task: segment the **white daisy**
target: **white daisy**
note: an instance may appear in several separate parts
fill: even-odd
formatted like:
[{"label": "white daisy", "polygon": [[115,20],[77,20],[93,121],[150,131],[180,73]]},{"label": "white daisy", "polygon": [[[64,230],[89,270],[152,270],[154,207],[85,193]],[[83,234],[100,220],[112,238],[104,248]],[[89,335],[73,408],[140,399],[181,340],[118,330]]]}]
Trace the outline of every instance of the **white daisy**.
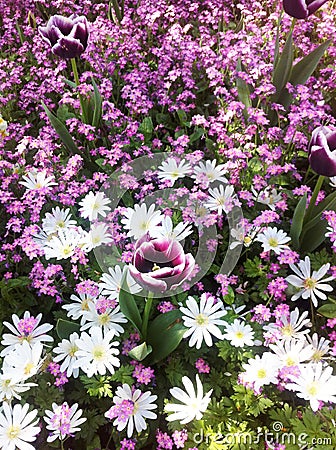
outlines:
[{"label": "white daisy", "polygon": [[164,218],[159,211],[155,211],[155,204],[150,205],[149,209],[147,211],[147,206],[144,202],[140,206],[136,204],[134,208],[128,208],[124,214],[125,218],[121,219],[121,223],[122,223],[125,229],[129,230],[126,236],[133,237],[137,240],[147,233],[151,233]]},{"label": "white daisy", "polygon": [[0,401],[6,401],[6,402],[10,401],[14,398],[21,400],[20,393],[28,391],[32,386],[39,386],[35,383],[24,383],[20,377],[20,376],[14,373],[10,374],[6,373],[0,375]]},{"label": "white daisy", "polygon": [[119,294],[121,289],[121,285],[126,272],[127,272],[126,279],[127,286],[130,293],[135,294],[141,291],[143,289],[135,281],[129,272],[128,267],[124,265],[123,270],[117,265],[113,268],[109,268],[109,274],[105,273],[102,276],[100,280],[99,287],[101,294],[111,300],[119,300]]},{"label": "white daisy", "polygon": [[314,350],[314,352],[310,359],[313,362],[317,362],[321,361],[324,356],[329,354],[330,350],[331,350],[330,345],[330,341],[326,339],[323,337],[319,337],[317,333],[315,333],[311,336],[308,335],[306,336],[308,344],[312,346]]},{"label": "white daisy", "polygon": [[225,332],[222,337],[230,341],[231,345],[238,347],[251,346],[255,345],[254,338],[254,332],[251,326],[245,323],[241,320],[235,319],[232,325],[225,322]]},{"label": "white daisy", "polygon": [[81,207],[79,211],[80,211],[81,217],[87,218],[91,221],[96,220],[99,215],[106,218],[106,212],[112,209],[107,205],[112,202],[110,199],[106,198],[104,193],[98,191],[95,195],[93,192],[89,192],[79,203]]},{"label": "white daisy", "polygon": [[115,355],[119,355],[119,350],[113,347],[118,346],[118,342],[112,340],[116,333],[112,330],[103,335],[103,330],[99,327],[92,327],[89,331],[90,335],[85,332],[81,334],[80,338],[74,341],[79,349],[75,354],[77,360],[74,364],[74,368],[81,368],[89,378],[96,374],[105,375],[107,370],[113,375],[115,371],[115,367],[120,367],[120,361]]},{"label": "white daisy", "polygon": [[326,300],[327,298],[326,294],[320,291],[330,292],[334,290],[327,282],[336,279],[332,276],[322,279],[327,273],[330,267],[330,263],[324,264],[318,271],[314,271],[311,275],[311,266],[310,259],[307,255],[304,261],[301,259],[297,266],[290,263],[290,267],[296,275],[289,275],[285,280],[301,290],[292,296],[290,300],[294,301],[301,297],[304,299],[312,298],[311,299],[315,307],[317,307],[318,303],[317,297],[322,300]]},{"label": "white daisy", "polygon": [[290,241],[290,237],[282,230],[279,230],[275,227],[267,227],[262,233],[257,234],[256,241],[262,242],[262,246],[265,253],[268,251],[273,250],[275,254],[279,255],[280,253],[289,248],[286,244]]},{"label": "white daisy", "polygon": [[281,363],[281,367],[285,367],[300,366],[301,362],[308,361],[312,357],[314,353],[314,349],[311,345],[307,345],[305,341],[301,339],[301,340],[289,340],[277,342],[276,344],[270,344],[269,346],[278,357],[278,358]]},{"label": "white daisy", "polygon": [[127,427],[127,437],[132,437],[135,428],[138,433],[139,433],[147,428],[146,419],[157,419],[157,414],[151,411],[157,408],[157,404],[153,403],[157,398],[157,395],[151,395],[150,391],[142,393],[138,388],[132,391],[130,386],[127,384],[123,384],[123,386],[116,389],[116,394],[113,398],[114,405],[104,415],[111,420],[115,419],[112,425],[116,426],[119,432],[123,430]]},{"label": "white daisy", "polygon": [[308,312],[304,311],[301,316],[298,308],[295,308],[295,310],[291,312],[289,319],[286,315],[282,315],[276,323],[272,323],[264,326],[264,330],[273,334],[274,334],[277,339],[289,340],[294,339],[302,339],[305,335],[309,333],[309,329],[301,329],[304,327],[310,327],[311,325],[310,319],[306,317],[308,317]]},{"label": "white daisy", "polygon": [[158,168],[158,178],[164,181],[169,180],[173,185],[178,178],[183,178],[187,175],[189,175],[191,171],[191,167],[189,163],[186,163],[185,159],[181,160],[178,165],[174,158],[170,157],[162,163]]},{"label": "white daisy", "polygon": [[76,353],[79,349],[76,344],[76,340],[79,339],[79,335],[75,332],[69,336],[69,339],[63,339],[52,351],[58,355],[52,359],[53,361],[59,363],[61,360],[60,371],[65,372],[67,377],[74,376],[72,377],[77,378],[79,374],[79,368],[74,366],[77,361]]},{"label": "white daisy", "polygon": [[52,410],[45,410],[45,414],[44,419],[47,424],[46,428],[53,432],[47,437],[47,442],[52,442],[57,439],[64,440],[68,437],[73,435],[76,431],[80,431],[79,425],[80,425],[88,419],[84,418],[81,418],[82,412],[80,408],[77,412],[78,404],[76,403],[70,407],[65,401],[62,405],[57,405],[56,403],[52,403]]},{"label": "white daisy", "polygon": [[85,242],[84,235],[81,229],[60,229],[57,236],[53,236],[51,240],[47,242],[43,248],[45,255],[45,259],[55,258],[58,260],[70,258],[74,253],[77,248],[82,246]]},{"label": "white daisy", "polygon": [[209,189],[210,196],[204,204],[205,207],[212,211],[217,211],[218,214],[223,214],[223,210],[227,215],[233,208],[233,207],[239,203],[235,195],[233,186],[226,185],[224,190],[224,185],[220,185],[219,188]]},{"label": "white daisy", "polygon": [[30,312],[26,311],[21,319],[15,314],[12,315],[12,319],[14,326],[10,323],[5,321],[3,324],[14,334],[9,334],[5,333],[1,342],[1,344],[7,347],[0,354],[0,356],[5,356],[17,346],[26,341],[31,345],[33,345],[37,342],[53,342],[53,338],[47,335],[46,333],[53,329],[53,325],[46,323],[39,326],[42,317],[41,313],[36,316],[36,318],[30,315]]},{"label": "white daisy", "polygon": [[205,161],[205,164],[202,160],[197,166],[194,167],[194,173],[191,177],[197,180],[200,175],[205,175],[210,183],[217,181],[227,183],[228,181],[225,176],[226,170],[224,169],[224,165],[221,164],[216,166],[216,160],[209,160]]},{"label": "white daisy", "polygon": [[36,436],[40,433],[40,427],[36,426],[40,419],[36,418],[38,411],[34,409],[28,413],[29,405],[26,403],[25,405],[15,404],[12,409],[7,402],[3,402],[3,411],[0,412],[0,449],[13,450],[17,449],[24,450],[35,450],[34,446],[28,443],[36,440]]},{"label": "white daisy", "polygon": [[278,382],[277,377],[281,363],[276,355],[269,352],[265,352],[262,356],[256,355],[255,358],[250,358],[247,363],[245,363],[242,365],[246,372],[241,373],[241,379],[245,385],[245,383],[253,384],[256,390],[260,389],[261,386],[270,384],[271,383],[277,384]]},{"label": "white daisy", "polygon": [[200,421],[209,404],[211,399],[212,389],[203,396],[203,386],[197,373],[196,378],[196,392],[192,382],[188,377],[184,376],[182,379],[185,391],[178,387],[170,388],[170,394],[181,403],[169,403],[164,407],[165,412],[174,412],[167,417],[167,421],[174,421],[178,420],[182,424],[188,423],[195,419]]},{"label": "white daisy", "polygon": [[118,324],[123,323],[127,323],[127,319],[120,311],[120,307],[118,306],[112,310],[113,309],[108,309],[103,313],[99,314],[97,310],[95,305],[91,303],[89,306],[89,310],[84,312],[84,318],[86,322],[85,324],[81,326],[81,332],[94,326],[102,327],[105,334],[108,331],[113,330],[116,336],[118,336],[124,332],[124,328]]},{"label": "white daisy", "polygon": [[74,303],[62,305],[63,309],[67,310],[67,316],[75,320],[81,318],[81,325],[85,324],[84,312],[89,310],[89,304],[94,302],[96,298],[88,294],[84,294],[80,293],[79,297],[73,293],[70,298]]},{"label": "white daisy", "polygon": [[319,401],[336,403],[336,376],[332,375],[333,368],[329,366],[324,369],[322,363],[318,362],[317,364],[312,364],[306,365],[304,369],[298,377],[288,375],[292,382],[287,384],[286,383],[286,388],[296,392],[297,396],[306,400],[309,400],[311,408],[314,412],[318,410],[319,406]]},{"label": "white daisy", "polygon": [[202,346],[203,339],[208,347],[212,346],[212,335],[221,340],[222,336],[221,330],[218,327],[218,325],[225,325],[224,321],[219,318],[226,316],[226,312],[223,308],[223,303],[219,301],[215,304],[215,298],[211,297],[207,298],[205,294],[202,294],[199,304],[193,297],[189,296],[186,302],[187,308],[183,307],[180,307],[180,311],[184,314],[182,317],[185,327],[190,328],[184,333],[183,337],[186,338],[190,336],[189,347],[196,345],[197,350]]},{"label": "white daisy", "polygon": [[161,226],[155,227],[150,233],[151,238],[158,238],[165,237],[163,238],[173,239],[177,241],[181,241],[193,232],[192,227],[189,223],[180,223],[175,227],[173,227],[173,223],[171,218],[169,216],[165,216],[162,221]]},{"label": "white daisy", "polygon": [[87,241],[83,246],[83,251],[88,252],[97,247],[103,244],[107,244],[111,242],[112,242],[112,240],[111,236],[108,232],[108,228],[106,224],[100,223],[96,224],[92,224],[92,225],[86,237]]},{"label": "white daisy", "polygon": [[17,376],[23,381],[31,377],[37,373],[41,366],[43,361],[41,358],[43,349],[43,345],[39,342],[35,342],[31,347],[27,341],[23,341],[21,345],[16,347],[9,353],[5,357],[3,361],[3,372],[7,375],[11,377],[12,375]]},{"label": "white daisy", "polygon": [[0,115],[0,135],[3,137],[8,135],[6,130],[7,130],[8,125],[7,121],[5,121]]},{"label": "white daisy", "polygon": [[45,217],[42,221],[42,228],[44,232],[48,235],[55,233],[57,233],[59,229],[69,228],[75,226],[76,226],[76,221],[72,220],[71,216],[70,209],[61,209],[57,206],[56,208],[53,208],[51,213],[46,213]]},{"label": "white daisy", "polygon": [[329,183],[332,187],[336,188],[336,176],[332,177],[329,178]]},{"label": "white daisy", "polygon": [[37,190],[43,188],[48,188],[54,185],[58,184],[53,181],[55,177],[51,176],[47,176],[45,171],[39,172],[33,171],[29,173],[28,172],[27,176],[23,176],[24,181],[18,183],[24,186],[25,186],[27,190]]},{"label": "white daisy", "polygon": [[275,210],[276,208],[276,203],[281,201],[283,199],[282,198],[281,194],[278,194],[276,189],[269,186],[267,188],[259,192],[256,191],[252,186],[251,191],[253,194],[253,199],[259,203],[267,205],[271,210]]}]

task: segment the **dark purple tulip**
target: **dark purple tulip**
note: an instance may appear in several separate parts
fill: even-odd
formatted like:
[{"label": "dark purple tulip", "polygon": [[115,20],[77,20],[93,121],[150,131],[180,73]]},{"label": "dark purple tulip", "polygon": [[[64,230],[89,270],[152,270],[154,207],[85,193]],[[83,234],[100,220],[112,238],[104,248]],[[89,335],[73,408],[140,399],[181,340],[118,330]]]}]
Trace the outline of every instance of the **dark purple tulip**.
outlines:
[{"label": "dark purple tulip", "polygon": [[324,4],[329,0],[283,0],[283,6],[286,13],[291,16],[298,19],[305,19],[312,14]]},{"label": "dark purple tulip", "polygon": [[185,254],[182,245],[176,240],[165,238],[151,239],[147,234],[140,239],[136,244],[132,263],[129,267],[129,271],[132,276],[144,289],[157,293],[163,293],[180,285],[183,281],[189,277],[195,266],[195,260],[191,254]]},{"label": "dark purple tulip", "polygon": [[58,15],[56,15],[51,17],[45,27],[39,27],[39,32],[44,40],[50,44],[52,48],[52,52],[56,55],[62,58],[73,58],[82,54],[85,50],[87,46],[89,34],[89,24],[87,20],[84,16],[78,16],[72,15],[69,17],[65,17]]},{"label": "dark purple tulip", "polygon": [[329,177],[336,176],[336,130],[325,126],[320,126],[313,131],[308,150],[309,150],[309,157],[308,157],[311,167],[317,174]]}]

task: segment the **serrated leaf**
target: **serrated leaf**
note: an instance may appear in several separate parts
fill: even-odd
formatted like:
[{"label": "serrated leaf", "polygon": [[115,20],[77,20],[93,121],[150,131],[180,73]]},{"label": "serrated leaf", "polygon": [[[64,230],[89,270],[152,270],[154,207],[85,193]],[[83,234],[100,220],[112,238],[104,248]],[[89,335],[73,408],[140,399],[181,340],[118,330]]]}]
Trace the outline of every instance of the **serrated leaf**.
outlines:
[{"label": "serrated leaf", "polygon": [[68,339],[71,334],[75,332],[79,333],[80,329],[80,325],[77,323],[68,321],[61,318],[57,320],[56,328],[56,332],[60,339]]},{"label": "serrated leaf", "polygon": [[152,348],[151,346],[146,344],[146,342],[143,342],[143,343],[135,347],[131,350],[128,352],[128,356],[138,361],[142,361],[143,360],[152,352]]},{"label": "serrated leaf", "polygon": [[307,193],[305,193],[298,203],[294,211],[293,218],[290,230],[290,236],[292,240],[292,242],[295,248],[299,248],[299,240],[301,232],[303,227],[303,223],[306,210],[307,202]]},{"label": "serrated leaf", "polygon": [[325,317],[330,318],[336,318],[336,304],[334,303],[328,303],[323,305],[319,308],[318,308],[317,312]]},{"label": "serrated leaf", "polygon": [[78,154],[80,153],[72,138],[72,137],[68,131],[63,123],[50,111],[46,105],[42,101],[42,105],[49,119],[51,124],[62,141],[71,154]]},{"label": "serrated leaf", "polygon": [[92,83],[94,90],[93,101],[94,105],[94,109],[92,121],[92,125],[95,127],[98,127],[102,116],[102,98],[98,89],[97,85],[92,77]]},{"label": "serrated leaf", "polygon": [[273,83],[276,88],[276,93],[273,98],[273,101],[277,101],[279,95],[289,79],[291,73],[293,61],[293,49],[292,30],[288,35],[285,45],[281,54],[278,60],[273,73]]}]

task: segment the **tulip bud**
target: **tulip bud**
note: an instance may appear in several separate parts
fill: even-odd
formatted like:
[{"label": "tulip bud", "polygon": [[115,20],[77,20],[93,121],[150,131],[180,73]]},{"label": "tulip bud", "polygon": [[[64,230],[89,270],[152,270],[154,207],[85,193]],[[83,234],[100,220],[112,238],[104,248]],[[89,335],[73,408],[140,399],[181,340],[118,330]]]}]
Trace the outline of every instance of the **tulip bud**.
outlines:
[{"label": "tulip bud", "polygon": [[329,0],[283,0],[283,6],[286,13],[291,16],[298,19],[305,19],[312,14],[324,4]]},{"label": "tulip bud", "polygon": [[59,15],[56,15],[51,17],[45,27],[39,27],[39,32],[44,40],[50,44],[52,48],[52,52],[59,57],[67,59],[79,56],[84,52],[87,46],[89,35],[89,24],[86,18],[83,16],[76,17],[74,14],[67,18]]},{"label": "tulip bud", "polygon": [[308,148],[309,154],[308,158],[312,169],[318,174],[329,177],[336,176],[336,130],[325,126],[320,126],[313,131],[310,143]]}]

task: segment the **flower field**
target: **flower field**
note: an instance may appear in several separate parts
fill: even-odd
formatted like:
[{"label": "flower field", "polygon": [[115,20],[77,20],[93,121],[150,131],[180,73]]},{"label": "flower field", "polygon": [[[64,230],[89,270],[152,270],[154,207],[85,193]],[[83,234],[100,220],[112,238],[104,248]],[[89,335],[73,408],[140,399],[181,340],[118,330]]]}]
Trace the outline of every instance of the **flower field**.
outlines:
[{"label": "flower field", "polygon": [[3,0],[0,4],[0,308],[0,449],[9,450],[164,450],[303,450],[336,448],[336,164],[336,2],[332,0],[272,0],[265,2],[226,0],[83,0]]}]

